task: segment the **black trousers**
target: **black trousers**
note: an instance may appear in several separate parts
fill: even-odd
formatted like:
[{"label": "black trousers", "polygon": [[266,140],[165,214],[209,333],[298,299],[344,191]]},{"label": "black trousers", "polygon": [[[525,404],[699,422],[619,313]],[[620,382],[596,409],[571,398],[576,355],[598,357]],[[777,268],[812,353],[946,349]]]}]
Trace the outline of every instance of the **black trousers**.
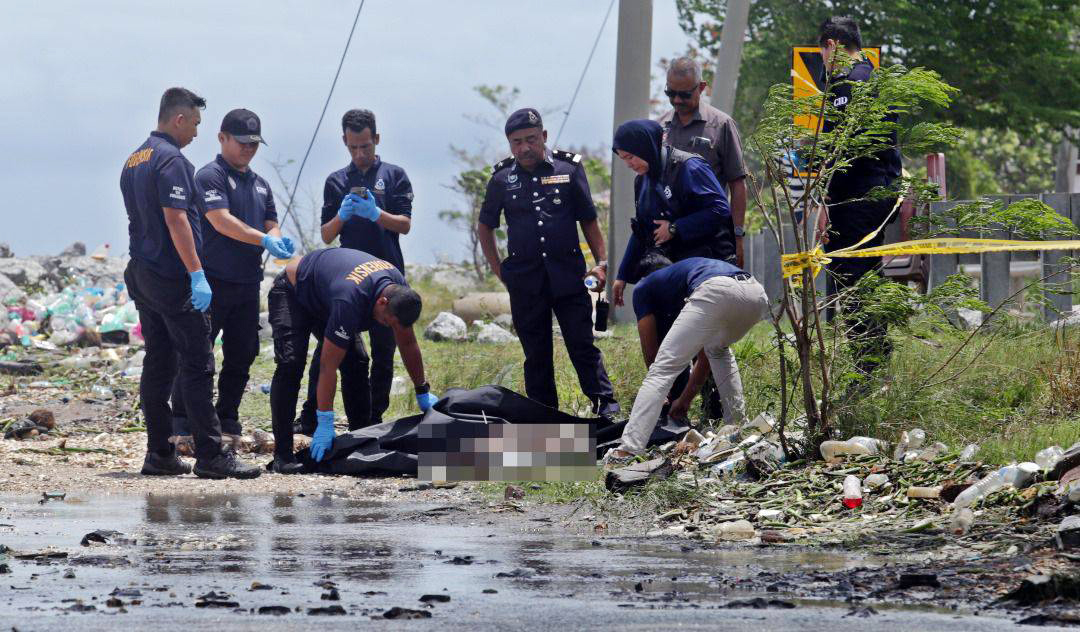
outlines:
[{"label": "black trousers", "polygon": [[[249,379],[249,369],[259,352],[259,283],[233,283],[208,277],[213,294],[210,310],[210,339],[215,341],[220,332],[222,336],[223,363],[218,378],[217,402],[215,408],[223,433],[238,435],[242,433],[238,410]],[[180,388],[180,380],[175,380],[172,393],[173,433],[179,435],[191,434]]]},{"label": "black trousers", "polygon": [[524,364],[525,387],[528,397],[554,408],[559,408],[553,361],[552,313],[557,317],[569,356],[577,374],[582,391],[592,402],[594,412],[600,414],[615,414],[619,410],[600,350],[594,345],[591,301],[583,284],[580,291],[567,296],[553,296],[547,280],[539,293],[509,291],[513,324],[522,345],[525,357]]},{"label": "black trousers", "polygon": [[[293,424],[300,387],[307,361],[307,351],[310,337],[314,335],[321,340],[325,329],[325,323],[309,313],[298,301],[293,287],[283,271],[276,279],[268,295],[269,320],[273,334],[276,367],[272,380],[270,397],[273,433],[275,438],[275,456],[291,457],[293,452]],[[343,397],[346,409],[357,404],[353,390],[347,385],[355,384],[359,377],[351,368],[361,363],[355,357],[357,351],[355,345],[347,351],[341,366]]]},{"label": "black trousers", "polygon": [[[353,366],[347,368],[343,360],[341,372],[343,397],[348,392],[355,405],[349,407],[349,398],[345,402],[350,430],[383,423],[382,416],[388,408],[394,368],[393,364],[396,344],[392,329],[374,322],[369,332],[370,356],[359,335],[356,341],[356,354],[352,355]],[[309,385],[307,398],[303,405],[298,422],[303,429],[315,427],[316,386],[319,370],[319,361],[322,345],[321,340],[315,351],[309,371]]]},{"label": "black trousers", "polygon": [[221,433],[219,420],[212,404],[214,365],[211,343],[209,317],[192,307],[189,281],[185,279],[170,279],[162,277],[135,260],[131,260],[125,272],[125,282],[139,314],[146,354],[140,381],[140,396],[147,429],[147,450],[164,455],[172,453],[174,448],[168,441],[172,431],[172,412],[169,406],[169,399],[175,379],[179,382],[181,396],[188,414],[198,460],[210,459],[221,453]]}]

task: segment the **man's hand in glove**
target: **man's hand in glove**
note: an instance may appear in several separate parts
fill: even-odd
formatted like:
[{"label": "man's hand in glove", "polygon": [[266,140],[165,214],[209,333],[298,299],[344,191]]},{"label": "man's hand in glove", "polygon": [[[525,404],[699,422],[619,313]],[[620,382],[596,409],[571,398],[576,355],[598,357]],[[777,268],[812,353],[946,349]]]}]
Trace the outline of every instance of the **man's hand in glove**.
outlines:
[{"label": "man's hand in glove", "polygon": [[329,452],[331,448],[335,437],[334,422],[334,411],[322,411],[316,410],[317,426],[312,436],[312,442],[310,448],[311,456],[316,462],[320,462]]}]

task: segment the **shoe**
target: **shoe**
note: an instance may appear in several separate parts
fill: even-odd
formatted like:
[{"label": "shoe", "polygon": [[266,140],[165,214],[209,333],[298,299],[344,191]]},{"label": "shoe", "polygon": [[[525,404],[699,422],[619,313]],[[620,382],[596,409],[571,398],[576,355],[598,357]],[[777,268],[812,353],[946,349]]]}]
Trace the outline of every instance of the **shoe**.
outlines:
[{"label": "shoe", "polygon": [[602,465],[606,471],[628,465],[635,461],[636,455],[631,454],[624,456],[618,456],[614,454],[620,448],[611,448],[605,455],[602,460]]},{"label": "shoe", "polygon": [[294,420],[293,429],[293,433],[302,435],[311,436],[313,435],[317,424],[313,420],[309,423],[300,419]]},{"label": "shoe", "polygon": [[192,470],[191,466],[179,458],[175,453],[165,456],[152,452],[148,452],[146,456],[141,470],[141,474],[155,476],[177,476],[190,474]]},{"label": "shoe", "polygon": [[259,477],[261,473],[260,468],[241,462],[231,450],[223,450],[221,454],[206,460],[197,460],[193,471],[199,478],[218,479],[232,478],[243,479],[251,479]]},{"label": "shoe", "polygon": [[293,458],[275,457],[271,463],[269,468],[272,472],[286,475],[299,474],[304,473],[304,466]]},{"label": "shoe", "polygon": [[169,438],[169,442],[174,444],[176,454],[189,457],[194,456],[194,445],[193,436],[190,434],[185,434],[183,435],[174,435]]}]

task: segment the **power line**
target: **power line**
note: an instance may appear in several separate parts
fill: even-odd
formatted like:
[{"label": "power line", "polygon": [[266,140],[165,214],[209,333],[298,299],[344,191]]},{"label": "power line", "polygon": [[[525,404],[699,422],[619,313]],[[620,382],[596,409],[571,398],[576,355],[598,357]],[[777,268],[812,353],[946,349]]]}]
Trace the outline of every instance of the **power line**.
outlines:
[{"label": "power line", "polygon": [[[299,181],[313,146],[329,105],[330,101],[335,89],[363,7],[366,0],[361,0],[353,22],[342,54],[329,91],[308,146],[299,167],[286,209],[278,223],[284,227],[285,220],[292,211],[295,194],[298,188]],[[263,263],[269,256],[268,252]]]},{"label": "power line", "polygon": [[555,142],[553,146],[557,146],[564,128],[575,102],[592,59],[596,50],[604,29],[616,0],[611,0],[595,39],[593,45],[574,92],[571,100],[557,134]]}]

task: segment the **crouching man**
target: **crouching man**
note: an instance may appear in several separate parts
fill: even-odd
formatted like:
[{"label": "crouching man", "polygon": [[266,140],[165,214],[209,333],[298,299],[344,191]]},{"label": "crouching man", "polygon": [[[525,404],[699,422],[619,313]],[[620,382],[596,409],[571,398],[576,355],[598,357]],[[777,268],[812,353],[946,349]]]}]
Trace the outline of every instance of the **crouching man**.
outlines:
[{"label": "crouching man", "polygon": [[392,264],[361,251],[339,247],[313,252],[291,262],[275,281],[269,293],[269,319],[273,334],[276,367],[271,386],[271,410],[276,453],[270,469],[284,475],[298,473],[303,469],[293,455],[293,422],[300,385],[307,360],[309,337],[313,334],[323,341],[317,385],[317,426],[312,438],[311,456],[318,463],[330,452],[334,437],[334,401],[338,368],[358,365],[353,362],[343,362],[347,354],[355,353],[354,338],[377,323],[390,328],[407,371],[415,386],[417,404],[426,412],[437,399],[425,380],[421,352],[412,328],[421,313],[421,297],[408,286],[401,272]]},{"label": "crouching man", "polygon": [[[724,361],[726,349],[744,336],[768,311],[768,302],[764,289],[750,275],[734,265],[718,260],[699,257],[688,258],[673,264],[664,257],[653,254],[643,258],[640,270],[648,274],[637,285],[633,294],[633,301],[643,353],[649,368],[637,395],[619,447],[611,450],[604,459],[609,462],[625,460],[644,450],[657,422],[668,392],[675,379],[702,349],[717,385],[733,382],[730,389],[719,389],[725,396],[723,403],[726,418],[745,417],[741,380],[735,363]],[[658,344],[657,319],[677,313],[667,335]],[[693,377],[686,389],[692,389],[701,382]],[[698,362],[694,372],[704,372],[705,362]]]}]

